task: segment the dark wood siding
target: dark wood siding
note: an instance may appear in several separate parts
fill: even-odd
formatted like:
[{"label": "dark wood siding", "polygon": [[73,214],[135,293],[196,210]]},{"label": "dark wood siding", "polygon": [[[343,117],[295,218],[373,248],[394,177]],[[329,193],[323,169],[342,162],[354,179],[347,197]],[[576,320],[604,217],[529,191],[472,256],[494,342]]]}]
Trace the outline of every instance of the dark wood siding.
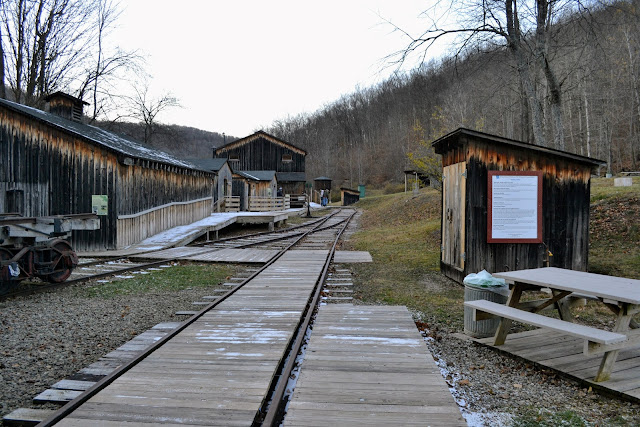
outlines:
[{"label": "dark wood siding", "polygon": [[7,191],[20,190],[24,192],[24,216],[40,216],[92,212],[92,195],[108,195],[108,215],[100,217],[101,230],[74,232],[72,240],[76,250],[112,249],[116,247],[118,215],[132,214],[172,202],[188,201],[212,196],[213,173],[199,171],[147,161],[135,160],[134,165],[127,166],[119,162],[117,153],[87,141],[77,135],[69,134],[45,123],[4,108],[0,108],[0,211],[7,209]]},{"label": "dark wood siding", "polygon": [[[305,156],[280,144],[276,144],[263,137],[258,137],[249,141],[244,144],[227,149],[223,149],[216,152],[216,157],[229,159],[229,164],[234,171],[245,171],[272,170],[278,172],[305,172]],[[283,158],[292,160],[283,161]]]},{"label": "dark wood siding", "polygon": [[[464,228],[466,236],[464,269],[460,270],[450,263],[441,262],[441,269],[450,277],[461,282],[466,275],[485,269],[491,273],[540,267],[544,266],[547,250],[554,254],[550,259],[550,266],[586,271],[588,267],[588,241],[591,165],[573,159],[569,156],[554,155],[530,148],[506,145],[483,139],[462,136],[442,150],[444,168],[467,161],[466,195]],[[542,207],[543,217],[543,244],[511,243],[487,243],[488,175],[489,170],[522,171],[543,171]],[[443,240],[443,251],[450,250],[451,242]],[[446,215],[443,211],[443,222]]]}]

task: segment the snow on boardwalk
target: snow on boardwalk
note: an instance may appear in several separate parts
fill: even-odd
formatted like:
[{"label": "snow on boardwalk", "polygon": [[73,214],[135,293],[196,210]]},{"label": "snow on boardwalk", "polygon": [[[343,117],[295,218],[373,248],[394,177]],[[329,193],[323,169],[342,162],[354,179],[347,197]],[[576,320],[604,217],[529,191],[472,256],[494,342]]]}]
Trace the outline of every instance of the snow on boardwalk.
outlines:
[{"label": "snow on boardwalk", "polygon": [[357,426],[389,425],[450,426],[467,426],[441,374],[406,308],[398,306],[355,306],[348,304],[330,304],[320,308],[315,322],[296,386],[284,422],[284,426],[336,426],[340,425]]},{"label": "snow on boardwalk", "polygon": [[273,375],[296,327],[328,255],[328,251],[301,250],[288,252],[231,297],[203,315],[173,338],[82,405],[66,418],[59,422],[56,426],[113,426],[198,425],[251,426],[266,395]]},{"label": "snow on boardwalk", "polygon": [[271,224],[270,229],[274,222],[285,221],[291,213],[300,211],[296,209],[290,209],[284,211],[262,212],[240,212],[214,213],[207,217],[193,223],[181,226],[174,227],[157,234],[127,248],[111,251],[82,253],[81,256],[126,256],[171,248],[176,246],[185,245],[191,242],[206,233],[220,230],[234,223],[264,223]]}]

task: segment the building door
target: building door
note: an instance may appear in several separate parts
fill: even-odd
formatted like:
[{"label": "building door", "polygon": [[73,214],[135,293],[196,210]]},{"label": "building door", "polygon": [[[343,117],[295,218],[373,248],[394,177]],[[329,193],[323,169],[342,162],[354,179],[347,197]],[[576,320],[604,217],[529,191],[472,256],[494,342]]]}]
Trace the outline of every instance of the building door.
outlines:
[{"label": "building door", "polygon": [[443,191],[442,230],[442,243],[441,260],[445,264],[460,270],[464,270],[465,256],[465,217],[466,181],[466,161],[443,167]]}]

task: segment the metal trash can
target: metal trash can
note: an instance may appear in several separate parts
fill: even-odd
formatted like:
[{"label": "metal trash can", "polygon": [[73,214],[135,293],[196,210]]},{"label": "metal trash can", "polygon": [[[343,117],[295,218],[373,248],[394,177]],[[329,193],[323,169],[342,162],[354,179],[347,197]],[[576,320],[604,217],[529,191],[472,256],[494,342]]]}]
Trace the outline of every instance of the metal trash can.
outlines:
[{"label": "metal trash can", "polygon": [[[478,273],[472,273],[466,276],[463,281],[465,286],[464,301],[485,300],[501,304],[505,304],[507,300],[508,289],[504,280],[499,278],[495,278],[485,270]],[[473,321],[473,309],[465,306],[464,309],[464,333],[475,338],[482,338],[494,335],[500,323],[500,318],[493,318],[477,321]]]},{"label": "metal trash can", "polygon": [[[494,318],[477,321],[473,321],[473,308],[464,306],[464,333],[475,338],[481,338],[493,336],[497,330],[500,322],[500,318]],[[465,284],[464,301],[486,300],[502,304],[506,304],[507,296],[492,291],[487,289],[483,289],[467,285]]]}]

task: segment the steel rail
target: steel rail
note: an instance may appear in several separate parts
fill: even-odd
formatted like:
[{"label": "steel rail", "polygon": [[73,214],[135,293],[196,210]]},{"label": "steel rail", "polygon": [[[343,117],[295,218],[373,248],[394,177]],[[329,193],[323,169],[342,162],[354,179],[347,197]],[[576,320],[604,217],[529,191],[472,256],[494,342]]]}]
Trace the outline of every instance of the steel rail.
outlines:
[{"label": "steel rail", "polygon": [[285,352],[281,361],[282,368],[272,379],[272,383],[270,387],[273,392],[267,395],[264,400],[262,408],[258,412],[254,421],[254,426],[279,426],[283,415],[284,406],[286,403],[284,397],[288,380],[295,366],[296,358],[304,342],[304,338],[307,330],[313,318],[315,308],[318,306],[324,282],[326,280],[329,268],[334,256],[336,247],[338,242],[356,211],[354,211],[349,217],[339,223],[344,223],[344,225],[337,234],[335,238],[326,260],[321,274],[316,283],[313,294],[310,297],[295,333],[292,337],[289,344],[289,351]]},{"label": "steel rail", "polygon": [[[189,245],[190,246],[203,246],[209,244],[223,243],[225,242],[247,238],[277,233],[285,233],[300,228],[307,227],[316,223],[324,219],[327,215],[320,217],[313,221],[309,221],[305,223],[296,225],[285,229],[281,229],[272,231],[266,231],[242,235],[229,237],[221,239],[210,240],[200,243]],[[338,211],[329,214],[329,216],[335,215]]]},{"label": "steel rail", "polygon": [[[0,295],[0,302],[13,297],[31,295],[80,283],[86,282],[90,280],[106,277],[121,273],[149,268],[169,262],[177,262],[192,255],[182,255],[184,256],[173,257],[128,267],[69,280],[59,283],[52,283],[32,285],[26,289],[6,292]],[[236,246],[236,248],[248,247],[293,238],[301,235],[305,231],[301,231],[289,236],[280,236],[272,239]],[[86,266],[93,265],[120,259],[127,259],[128,255],[119,257],[112,257],[87,263],[80,264],[77,266]],[[338,210],[313,222],[312,226],[319,223],[323,223],[338,213]],[[142,257],[146,254],[158,252],[166,249],[162,249],[157,251],[152,251],[140,253],[134,255]],[[210,249],[199,254],[205,254],[219,250],[222,248],[209,248]],[[297,228],[309,226],[309,223],[298,225]],[[314,228],[310,232],[322,231]],[[279,231],[282,232],[289,231],[291,228]],[[269,234],[274,232],[266,232],[261,234]],[[247,237],[245,236],[239,236],[238,238]]]},{"label": "steel rail", "polygon": [[[230,290],[215,301],[205,307],[175,329],[147,348],[134,358],[127,364],[121,366],[108,375],[103,378],[91,387],[56,411],[48,418],[37,424],[37,427],[48,427],[54,425],[78,408],[88,400],[110,384],[122,375],[134,367],[152,353],[168,342],[174,337],[196,321],[206,313],[227,299],[284,255],[288,250],[314,230],[310,230],[302,236],[282,250],[262,267],[234,288]],[[327,222],[330,217],[326,217],[323,222]]]}]

